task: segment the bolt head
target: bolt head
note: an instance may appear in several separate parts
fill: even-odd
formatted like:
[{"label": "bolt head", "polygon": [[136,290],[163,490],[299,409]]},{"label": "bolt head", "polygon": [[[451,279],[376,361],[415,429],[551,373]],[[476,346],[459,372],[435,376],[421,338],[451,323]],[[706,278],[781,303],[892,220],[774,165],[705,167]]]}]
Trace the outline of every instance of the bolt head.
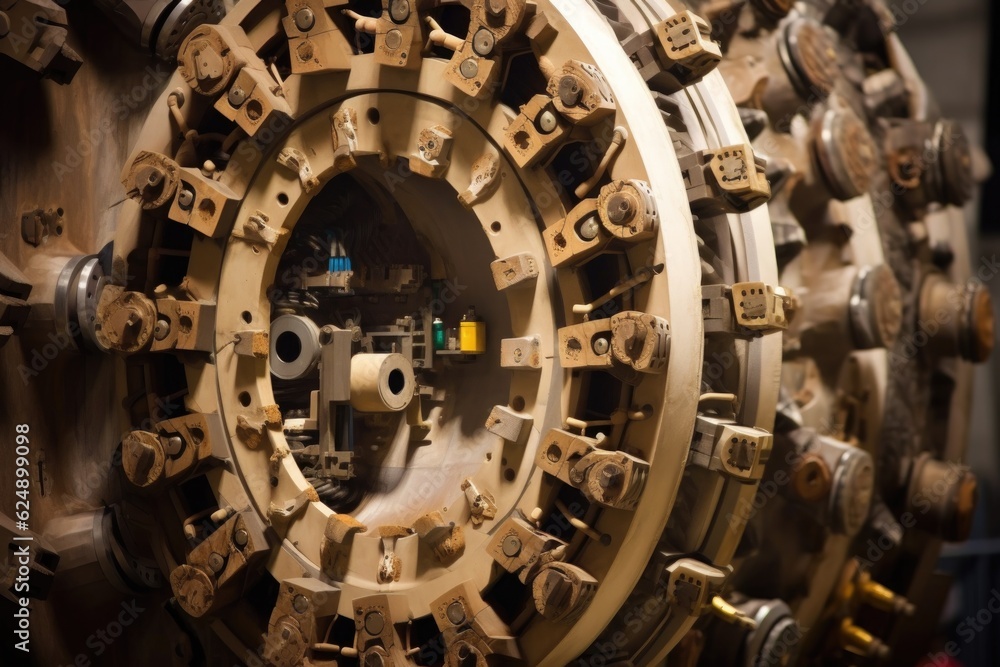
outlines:
[{"label": "bolt head", "polygon": [[137,173],[135,181],[137,189],[144,200],[149,201],[154,201],[159,197],[162,190],[161,186],[163,183],[165,175],[158,167],[147,166]]},{"label": "bolt head", "polygon": [[243,548],[248,544],[249,538],[248,532],[244,529],[241,528],[234,532],[234,542],[238,547]]},{"label": "bolt head", "polygon": [[384,661],[383,657],[377,653],[373,652],[366,655],[364,663],[366,667],[383,667]]},{"label": "bolt head", "polygon": [[312,10],[307,7],[303,7],[296,12],[294,18],[294,23],[299,30],[303,32],[309,32],[315,24],[315,16]]},{"label": "bolt head", "polygon": [[473,79],[478,73],[478,61],[474,58],[468,58],[460,64],[459,69],[462,76],[467,79]]},{"label": "bolt head", "polygon": [[567,75],[560,79],[558,87],[558,93],[560,100],[565,107],[572,107],[578,104],[582,98],[583,91],[579,81],[575,76]]},{"label": "bolt head", "polygon": [[607,353],[610,347],[610,344],[607,338],[603,337],[598,337],[600,338],[595,339],[592,346],[595,353],[599,355],[603,355]]},{"label": "bolt head", "polygon": [[326,345],[332,342],[335,329],[330,325],[326,325],[320,329],[319,340],[322,345]]},{"label": "bolt head", "polygon": [[558,122],[555,113],[549,109],[544,109],[539,115],[537,121],[537,129],[543,134],[550,134],[557,128]]},{"label": "bolt head", "polygon": [[246,102],[246,94],[244,90],[238,86],[234,86],[229,92],[227,98],[230,105],[235,108],[241,107]]},{"label": "bolt head", "polygon": [[410,17],[410,6],[408,0],[392,0],[389,7],[390,18],[397,23],[403,23]]},{"label": "bolt head", "polygon": [[622,193],[616,193],[609,198],[606,205],[606,209],[607,215],[610,221],[617,224],[625,224],[631,220],[634,216],[634,206],[631,198]]},{"label": "bolt head", "polygon": [[365,616],[364,623],[364,627],[367,633],[374,636],[381,634],[385,626],[385,619],[381,612],[377,611],[371,611]]},{"label": "bolt head", "polygon": [[462,625],[466,620],[465,608],[461,602],[456,600],[447,607],[446,614],[449,621],[455,625]]},{"label": "bolt head", "polygon": [[385,36],[385,44],[388,49],[395,50],[399,48],[402,44],[402,34],[400,30],[396,29],[392,29],[387,32]]},{"label": "bolt head", "polygon": [[617,486],[620,482],[624,471],[618,465],[607,465],[602,471],[599,483],[602,488],[607,488]]},{"label": "bolt head", "polygon": [[502,541],[502,551],[504,555],[510,558],[517,556],[520,552],[523,545],[518,537],[514,535],[509,535]]},{"label": "bolt head", "polygon": [[294,597],[292,601],[292,606],[296,613],[300,614],[304,613],[308,610],[309,606],[309,602],[307,598],[300,594]]},{"label": "bolt head", "polygon": [[225,562],[223,557],[221,554],[213,552],[209,557],[208,562],[209,567],[214,573],[218,574],[224,567]]},{"label": "bolt head", "polygon": [[186,210],[190,210],[193,206],[195,198],[194,191],[185,187],[179,192],[177,201],[181,209]]},{"label": "bolt head", "polygon": [[593,215],[582,222],[579,229],[579,234],[581,238],[588,241],[592,240],[598,236],[600,225],[599,221]]},{"label": "bolt head", "polygon": [[178,436],[172,436],[167,439],[164,451],[168,456],[175,456],[180,453],[183,448],[183,440]]},{"label": "bolt head", "polygon": [[165,339],[169,333],[170,329],[170,325],[166,320],[160,319],[157,322],[154,328],[154,338],[159,341],[161,341]]},{"label": "bolt head", "polygon": [[480,28],[475,34],[473,40],[473,49],[478,55],[486,57],[492,53],[495,47],[495,36],[491,31],[485,28]]}]

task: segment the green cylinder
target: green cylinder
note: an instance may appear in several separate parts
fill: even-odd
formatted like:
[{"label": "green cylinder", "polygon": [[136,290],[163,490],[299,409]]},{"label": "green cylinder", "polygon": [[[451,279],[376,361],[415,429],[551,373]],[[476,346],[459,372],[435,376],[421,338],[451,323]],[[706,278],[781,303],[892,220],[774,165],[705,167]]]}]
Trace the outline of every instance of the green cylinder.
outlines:
[{"label": "green cylinder", "polygon": [[444,324],[441,318],[435,318],[432,323],[432,330],[433,350],[444,350],[446,346],[446,334]]}]

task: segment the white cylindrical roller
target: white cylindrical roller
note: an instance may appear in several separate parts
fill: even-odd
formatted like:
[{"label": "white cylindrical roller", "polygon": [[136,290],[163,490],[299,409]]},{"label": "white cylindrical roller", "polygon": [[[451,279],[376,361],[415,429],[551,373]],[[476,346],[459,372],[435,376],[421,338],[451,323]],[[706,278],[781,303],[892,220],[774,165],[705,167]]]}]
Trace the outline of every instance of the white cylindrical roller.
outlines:
[{"label": "white cylindrical roller", "polygon": [[351,395],[350,404],[357,410],[367,412],[396,412],[405,409],[412,399],[415,389],[415,379],[411,363],[400,353],[377,354],[356,354],[351,361]]},{"label": "white cylindrical roller", "polygon": [[310,319],[299,315],[285,314],[272,321],[270,335],[270,353],[269,357],[271,373],[276,377],[286,380],[298,379],[309,375],[316,367],[320,359],[321,347],[319,340],[319,327]]}]

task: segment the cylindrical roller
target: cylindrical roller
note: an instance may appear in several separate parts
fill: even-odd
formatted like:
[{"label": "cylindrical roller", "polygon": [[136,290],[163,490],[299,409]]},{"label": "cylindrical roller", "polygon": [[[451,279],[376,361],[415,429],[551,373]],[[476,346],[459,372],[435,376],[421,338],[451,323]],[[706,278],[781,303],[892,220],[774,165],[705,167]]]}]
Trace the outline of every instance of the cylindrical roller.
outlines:
[{"label": "cylindrical roller", "polygon": [[920,296],[919,318],[912,342],[913,347],[919,348],[925,345],[932,356],[959,356],[976,364],[989,358],[994,344],[994,315],[990,294],[981,284],[970,282],[964,285],[952,283],[942,274],[929,274],[924,280]]},{"label": "cylindrical roller", "polygon": [[318,365],[321,353],[320,334],[319,327],[310,319],[299,315],[285,314],[272,321],[270,335],[270,369],[273,376],[285,380],[291,380],[303,378],[313,372]]},{"label": "cylindrical roller", "polygon": [[885,264],[860,269],[852,287],[849,305],[852,337],[858,349],[871,349],[881,347],[891,347],[899,334],[902,321],[902,294],[898,283],[891,269]]},{"label": "cylindrical roller", "polygon": [[968,538],[971,529],[977,498],[977,482],[973,473],[963,465],[931,459],[929,455],[923,455],[914,462],[907,494],[907,510],[918,528],[948,541],[962,541]]},{"label": "cylindrical roller", "polygon": [[824,458],[830,457],[836,450],[841,449],[834,471],[833,492],[830,498],[830,527],[835,533],[852,536],[858,533],[868,516],[874,489],[874,466],[871,456],[863,450],[841,443],[830,438],[822,437],[825,447]]},{"label": "cylindrical roller", "polygon": [[[774,50],[768,54],[767,63],[769,70],[775,73],[768,82],[763,94],[764,109],[774,118],[786,119],[785,123],[797,113],[804,104],[810,105],[826,99],[833,90],[839,71],[836,56],[836,44],[834,33],[813,18],[799,16],[784,22]],[[786,131],[788,127],[778,127],[782,131]],[[786,76],[779,76],[783,70]]]},{"label": "cylindrical roller", "polygon": [[877,149],[867,127],[852,111],[828,109],[816,123],[813,140],[815,154],[826,182],[837,199],[848,200],[859,196],[868,191],[877,166]]},{"label": "cylindrical roller", "polygon": [[358,354],[351,359],[351,404],[355,409],[365,412],[397,412],[405,409],[412,399],[415,389],[415,380],[412,366],[402,354],[396,353],[387,354]]},{"label": "cylindrical roller", "polygon": [[[67,334],[76,346],[88,349],[100,349],[94,327],[100,293],[107,281],[104,270],[98,255],[75,256],[65,263],[54,284],[55,290],[52,296],[52,316],[57,334]],[[48,301],[45,294],[37,294],[36,297]]]},{"label": "cylindrical roller", "polygon": [[901,328],[903,307],[901,290],[890,268],[883,264],[857,268],[850,265],[824,271],[816,276],[793,324],[794,329],[801,332],[803,347],[811,352],[820,353],[848,345],[854,349],[872,349],[893,346]]}]

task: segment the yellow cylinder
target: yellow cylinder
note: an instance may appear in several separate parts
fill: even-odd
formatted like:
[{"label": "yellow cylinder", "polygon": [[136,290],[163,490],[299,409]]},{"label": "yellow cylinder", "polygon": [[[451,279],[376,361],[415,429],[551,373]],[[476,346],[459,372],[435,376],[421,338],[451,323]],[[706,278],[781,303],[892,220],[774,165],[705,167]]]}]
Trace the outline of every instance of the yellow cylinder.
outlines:
[{"label": "yellow cylinder", "polygon": [[483,354],[486,350],[486,324],[476,318],[474,309],[470,309],[469,313],[461,320],[459,328],[459,350],[464,353],[469,354]]}]

